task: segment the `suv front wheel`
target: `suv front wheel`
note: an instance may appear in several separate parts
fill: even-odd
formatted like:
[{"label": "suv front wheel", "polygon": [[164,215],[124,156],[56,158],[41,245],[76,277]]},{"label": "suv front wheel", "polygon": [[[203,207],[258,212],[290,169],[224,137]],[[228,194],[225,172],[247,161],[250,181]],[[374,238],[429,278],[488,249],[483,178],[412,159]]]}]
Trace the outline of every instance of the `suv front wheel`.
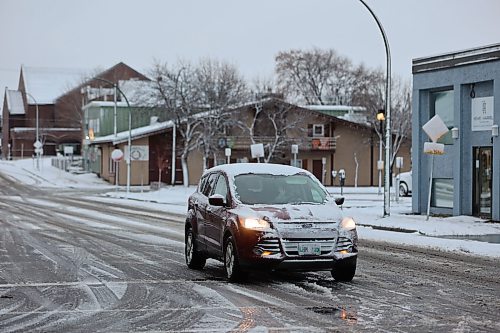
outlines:
[{"label": "suv front wheel", "polygon": [[230,235],[225,241],[224,252],[224,266],[226,274],[227,279],[232,282],[239,281],[243,276],[238,257],[235,245],[233,239]]}]

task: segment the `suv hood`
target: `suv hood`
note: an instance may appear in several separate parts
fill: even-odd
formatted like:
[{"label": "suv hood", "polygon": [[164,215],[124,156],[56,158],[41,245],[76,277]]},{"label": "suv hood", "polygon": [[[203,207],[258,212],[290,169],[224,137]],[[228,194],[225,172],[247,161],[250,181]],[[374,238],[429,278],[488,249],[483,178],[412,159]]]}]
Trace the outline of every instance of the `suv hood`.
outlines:
[{"label": "suv hood", "polygon": [[332,238],[337,235],[338,224],[342,218],[339,208],[333,203],[327,202],[326,204],[320,205],[313,204],[293,205],[272,205],[274,206],[258,205],[251,206],[243,205],[230,211],[242,217],[267,218],[273,225],[282,238],[315,238],[319,236],[323,237]]}]

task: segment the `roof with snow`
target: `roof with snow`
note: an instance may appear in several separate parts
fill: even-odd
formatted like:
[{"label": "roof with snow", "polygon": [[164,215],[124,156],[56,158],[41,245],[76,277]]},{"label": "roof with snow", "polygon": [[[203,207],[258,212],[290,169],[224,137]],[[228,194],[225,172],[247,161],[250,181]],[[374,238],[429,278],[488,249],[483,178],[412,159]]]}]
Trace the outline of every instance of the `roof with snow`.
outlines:
[{"label": "roof with snow", "polygon": [[366,107],[360,106],[334,105],[305,105],[304,108],[331,116],[337,117],[346,121],[369,126],[369,123],[367,119],[367,111]]},{"label": "roof with snow", "polygon": [[[54,104],[56,99],[79,84],[81,83],[87,72],[87,71],[80,69],[47,68],[29,67],[23,66],[21,70],[23,75],[26,91],[33,96],[37,104]],[[28,103],[33,105],[35,101],[28,97]]]},{"label": "roof with snow", "polygon": [[135,140],[144,137],[157,133],[174,126],[174,121],[167,121],[163,122],[160,122],[138,128],[132,129],[129,134],[129,130],[117,133],[116,136],[112,134],[100,137],[96,137],[95,139],[91,141],[91,144],[109,143],[116,144],[127,142],[130,134],[131,140]]},{"label": "roof with snow", "polygon": [[500,60],[500,43],[489,45],[463,50],[455,52],[451,52],[443,54],[413,59],[412,64],[412,73],[415,74],[428,71],[431,71],[467,65]]},{"label": "roof with snow", "polygon": [[24,103],[23,101],[21,92],[16,90],[10,90],[6,89],[6,94],[7,106],[8,110],[11,115],[24,115],[25,113]]}]

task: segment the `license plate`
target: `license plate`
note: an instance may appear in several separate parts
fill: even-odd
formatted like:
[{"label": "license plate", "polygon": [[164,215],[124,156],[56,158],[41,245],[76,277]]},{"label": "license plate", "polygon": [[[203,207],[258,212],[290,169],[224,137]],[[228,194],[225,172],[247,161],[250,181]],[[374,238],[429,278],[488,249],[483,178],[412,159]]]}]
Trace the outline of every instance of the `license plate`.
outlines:
[{"label": "license plate", "polygon": [[317,243],[299,243],[298,246],[298,254],[301,255],[321,255],[321,245]]}]

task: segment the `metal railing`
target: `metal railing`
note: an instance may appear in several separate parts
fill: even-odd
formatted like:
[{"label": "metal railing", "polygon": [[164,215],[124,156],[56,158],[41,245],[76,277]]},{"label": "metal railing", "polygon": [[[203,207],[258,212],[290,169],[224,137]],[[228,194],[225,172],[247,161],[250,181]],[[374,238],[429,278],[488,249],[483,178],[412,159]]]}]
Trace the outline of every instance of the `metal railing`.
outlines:
[{"label": "metal railing", "polygon": [[[299,146],[299,150],[306,151],[334,151],[336,148],[336,137],[305,137],[301,138],[285,138],[285,145],[281,145],[281,147],[296,144]],[[249,136],[221,136],[216,139],[220,147],[226,146],[235,150],[243,150],[248,149],[253,142]],[[255,143],[262,143],[264,146],[269,145],[274,143],[276,137],[268,136],[256,136],[254,139]]]}]

